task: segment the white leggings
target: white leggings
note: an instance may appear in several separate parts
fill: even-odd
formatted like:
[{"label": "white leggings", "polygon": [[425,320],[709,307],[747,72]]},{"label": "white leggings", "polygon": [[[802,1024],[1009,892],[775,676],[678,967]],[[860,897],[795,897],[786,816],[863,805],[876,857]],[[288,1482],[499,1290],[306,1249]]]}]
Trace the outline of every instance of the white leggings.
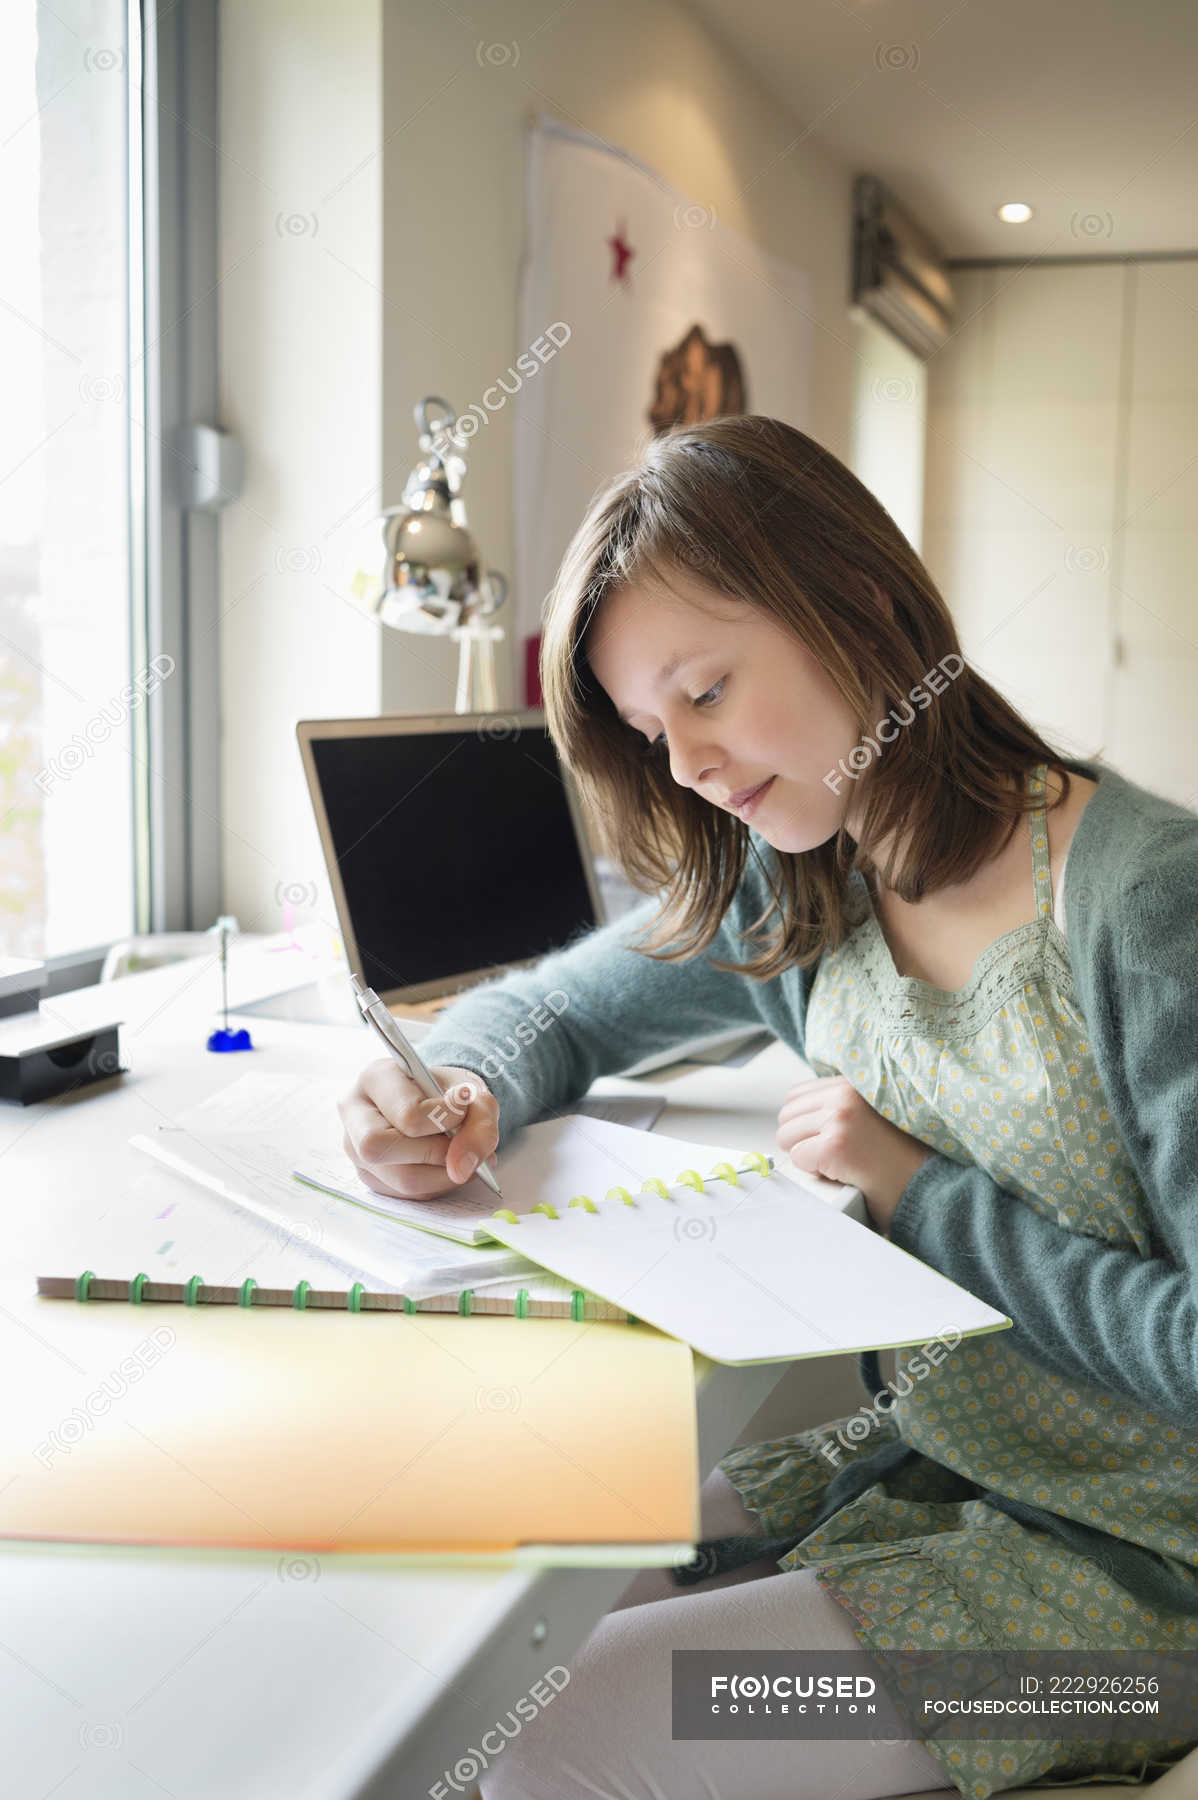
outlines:
[{"label": "white leggings", "polygon": [[[915,1740],[888,1744],[838,1740],[757,1742],[671,1739],[671,1651],[677,1649],[861,1649],[847,1611],[824,1591],[809,1570],[779,1571],[775,1560],[763,1559],[679,1589],[663,1569],[640,1570],[569,1663],[570,1681],[519,1735],[508,1742],[481,1784],[482,1800],[871,1800],[931,1790],[956,1793],[939,1763]],[[701,1535],[706,1538],[761,1532],[760,1521],[745,1506],[732,1482],[716,1467],[701,1490]]]}]

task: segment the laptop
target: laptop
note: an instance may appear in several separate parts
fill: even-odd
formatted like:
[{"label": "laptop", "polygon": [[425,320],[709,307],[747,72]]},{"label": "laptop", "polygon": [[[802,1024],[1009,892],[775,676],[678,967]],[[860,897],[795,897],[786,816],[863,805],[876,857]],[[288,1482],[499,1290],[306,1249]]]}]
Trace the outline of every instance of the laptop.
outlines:
[{"label": "laptop", "polygon": [[[415,714],[298,722],[297,736],[349,967],[407,1022],[415,1002],[426,1015],[478,981],[537,961],[625,909],[634,896],[591,851],[575,787],[558,758],[541,709],[511,714]],[[772,1039],[768,1031],[723,1028],[647,1056],[623,1072],[632,1076],[684,1060],[719,1062],[744,1061]],[[337,982],[337,993],[298,989],[236,1010],[272,1017],[358,1020],[347,983]]]},{"label": "laptop", "polygon": [[529,965],[604,921],[605,913],[577,794],[559,759],[540,710],[508,714],[417,714],[299,722],[297,736],[349,967],[390,1006],[452,995],[497,972]]}]

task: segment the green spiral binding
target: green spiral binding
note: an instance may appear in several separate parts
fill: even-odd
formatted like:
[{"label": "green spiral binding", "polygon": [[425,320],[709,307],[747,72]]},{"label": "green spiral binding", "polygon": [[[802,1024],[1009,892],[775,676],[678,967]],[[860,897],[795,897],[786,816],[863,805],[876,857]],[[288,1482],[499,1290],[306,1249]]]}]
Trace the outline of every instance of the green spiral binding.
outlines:
[{"label": "green spiral binding", "polygon": [[[760,1151],[748,1151],[739,1171],[727,1160],[719,1161],[709,1170],[707,1179],[720,1179],[739,1187],[739,1173],[757,1172],[764,1176],[769,1174],[773,1167],[772,1159]],[[706,1193],[704,1177],[695,1169],[685,1169],[676,1175],[673,1186],[688,1186],[701,1193]],[[615,1184],[605,1192],[606,1201],[620,1200],[623,1205],[635,1206],[639,1204],[626,1187]],[[650,1176],[642,1182],[641,1193],[653,1192],[665,1199],[674,1198],[660,1177]],[[568,1201],[568,1208],[578,1208],[595,1214],[599,1210],[590,1195],[577,1194]],[[560,1217],[556,1209],[548,1200],[536,1204],[525,1217],[538,1213],[555,1220]],[[508,1208],[494,1209],[491,1216],[513,1224],[522,1223],[521,1217]]]},{"label": "green spiral binding", "polygon": [[459,1316],[469,1317],[471,1312],[471,1304],[473,1292],[472,1287],[459,1291],[458,1300],[458,1310]]},{"label": "green spiral binding", "polygon": [[[744,1152],[745,1159],[739,1171],[727,1160],[717,1162],[708,1172],[708,1179],[720,1179],[739,1187],[738,1173],[757,1172],[765,1176],[773,1169],[772,1159],[759,1151]],[[698,1192],[706,1192],[704,1179],[696,1169],[686,1169],[677,1175],[674,1186],[691,1186]],[[638,1202],[625,1186],[616,1185],[606,1190],[605,1199],[609,1201],[619,1200],[623,1205],[636,1206]],[[584,1321],[585,1290],[573,1289],[571,1297],[571,1317],[576,1321]],[[673,1198],[659,1177],[647,1177],[640,1192],[655,1192],[665,1199]],[[568,1206],[597,1214],[598,1209],[591,1196],[580,1194],[569,1199]],[[519,1288],[515,1304],[515,1317],[527,1318],[528,1289]],[[556,1221],[560,1216],[551,1203],[544,1201],[531,1208],[531,1213],[539,1213]],[[494,1210],[491,1216],[513,1224],[521,1223],[521,1217],[506,1207]],[[635,1315],[627,1314],[627,1323],[639,1323]],[[459,1312],[463,1308],[459,1297]]]},{"label": "green spiral binding", "polygon": [[362,1282],[355,1282],[347,1295],[347,1310],[357,1313],[361,1311],[361,1296],[364,1290]]},{"label": "green spiral binding", "polygon": [[90,1281],[94,1278],[94,1271],[86,1270],[76,1277],[75,1288],[75,1298],[79,1301],[88,1301]]},{"label": "green spiral binding", "polygon": [[139,1272],[131,1281],[129,1285],[129,1301],[135,1304],[142,1304],[143,1297],[142,1290],[149,1277],[145,1272]]},{"label": "green spiral binding", "polygon": [[202,1276],[193,1275],[185,1285],[184,1294],[184,1304],[194,1307],[198,1302],[198,1290],[200,1286],[204,1285]]},{"label": "green spiral binding", "polygon": [[258,1283],[253,1277],[246,1277],[240,1287],[238,1301],[239,1306],[248,1308],[253,1305],[252,1294]]},{"label": "green spiral binding", "polygon": [[310,1287],[310,1281],[302,1279],[296,1284],[293,1294],[293,1307],[297,1310],[307,1310],[307,1297]]}]

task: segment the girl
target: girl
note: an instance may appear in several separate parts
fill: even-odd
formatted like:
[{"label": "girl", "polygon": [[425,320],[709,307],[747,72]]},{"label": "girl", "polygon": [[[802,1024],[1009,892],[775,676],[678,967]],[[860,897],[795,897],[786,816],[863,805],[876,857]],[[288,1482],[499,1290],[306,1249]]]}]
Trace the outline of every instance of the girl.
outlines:
[{"label": "girl", "polygon": [[[798,1166],[862,1188],[875,1228],[1013,1318],[1013,1330],[961,1341],[935,1364],[904,1350],[884,1391],[875,1354],[863,1359],[870,1431],[849,1419],[731,1451],[704,1487],[704,1547],[690,1569],[639,1575],[575,1658],[568,1688],[506,1747],[483,1783],[483,1799],[859,1800],[937,1787],[979,1800],[1041,1778],[1151,1780],[1193,1745],[1161,1736],[1101,1742],[1058,1736],[897,1742],[698,1742],[670,1737],[670,1650],[784,1648],[1194,1651],[1198,1646],[1198,1030],[1190,980],[1198,957],[1198,817],[1094,762],[1064,759],[961,656],[949,612],[923,565],[881,505],[831,453],[780,420],[739,415],[667,433],[594,500],[564,559],[545,616],[541,671],[550,733],[628,877],[651,896],[623,918],[456,1001],[422,1046],[443,1081],[463,1084],[451,1139],[393,1061],[371,1063],[341,1107],[348,1152],[371,1187],[415,1198],[448,1191],[525,1120],[569,1110],[596,1076],[723,1023],[766,1023],[817,1071],[785,1097],[776,1140]],[[550,986],[570,994],[558,1023],[484,1087],[482,1060]]]}]

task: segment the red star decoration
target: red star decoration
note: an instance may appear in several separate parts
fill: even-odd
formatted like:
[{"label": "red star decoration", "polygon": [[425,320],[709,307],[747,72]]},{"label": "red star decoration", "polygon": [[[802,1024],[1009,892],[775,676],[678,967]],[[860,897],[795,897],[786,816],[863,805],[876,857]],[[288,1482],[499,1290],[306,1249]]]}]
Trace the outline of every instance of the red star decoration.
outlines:
[{"label": "red star decoration", "polygon": [[625,242],[625,227],[622,222],[615,234],[606,241],[613,253],[614,263],[612,274],[614,279],[622,281],[626,279],[625,271],[627,264],[637,252]]}]

